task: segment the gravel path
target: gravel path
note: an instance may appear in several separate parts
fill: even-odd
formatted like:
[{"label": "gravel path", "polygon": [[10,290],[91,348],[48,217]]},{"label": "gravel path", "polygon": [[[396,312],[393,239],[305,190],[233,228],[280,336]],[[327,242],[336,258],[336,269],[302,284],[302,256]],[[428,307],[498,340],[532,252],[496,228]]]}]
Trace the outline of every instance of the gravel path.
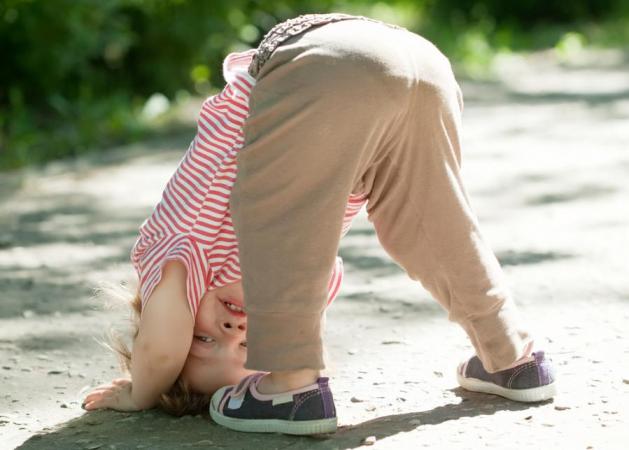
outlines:
[{"label": "gravel path", "polygon": [[454,372],[457,362],[472,353],[466,337],[434,300],[387,258],[363,214],[341,245],[348,276],[342,294],[329,311],[327,335],[330,365],[341,427],[334,436],[320,439],[235,434],[219,428],[204,416],[175,419],[155,411],[139,414],[104,412],[85,414],[79,407],[81,389],[110,379],[116,372],[115,360],[101,344],[110,324],[124,325],[125,310],[103,310],[101,300],[93,296],[93,287],[132,276],[127,256],[137,228],[155,202],[191,135],[119,149],[103,156],[0,176],[0,448],[47,449],[223,448],[228,449],[314,448],[344,449],[370,445],[382,449],[429,448],[521,448],[600,449],[626,448],[629,437],[629,279],[627,275],[629,244],[629,81],[627,57],[615,52],[585,54],[576,66],[560,65],[549,53],[510,59],[499,65],[500,80],[494,83],[462,83],[466,95],[464,175],[485,234],[506,270],[523,315],[556,363],[560,379],[560,393],[554,401],[538,405],[522,405],[491,396],[468,393],[457,387]]}]

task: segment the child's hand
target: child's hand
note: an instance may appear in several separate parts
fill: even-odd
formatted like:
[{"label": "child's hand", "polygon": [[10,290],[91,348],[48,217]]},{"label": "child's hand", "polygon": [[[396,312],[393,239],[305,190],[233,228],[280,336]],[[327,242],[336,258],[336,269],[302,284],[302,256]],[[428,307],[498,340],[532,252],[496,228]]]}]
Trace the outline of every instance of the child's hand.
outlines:
[{"label": "child's hand", "polygon": [[140,409],[133,402],[131,395],[132,382],[129,379],[121,378],[113,380],[111,384],[104,384],[93,389],[84,399],[82,406],[85,410],[90,411],[98,409],[111,409],[119,411],[139,411]]}]

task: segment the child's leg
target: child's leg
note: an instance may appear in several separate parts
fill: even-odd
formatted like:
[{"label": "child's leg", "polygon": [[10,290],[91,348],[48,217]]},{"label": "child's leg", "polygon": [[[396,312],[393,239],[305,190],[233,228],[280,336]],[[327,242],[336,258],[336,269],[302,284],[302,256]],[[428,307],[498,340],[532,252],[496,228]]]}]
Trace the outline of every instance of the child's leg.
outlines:
[{"label": "child's leg", "polygon": [[427,47],[424,52],[416,52],[413,60],[418,76],[416,89],[411,98],[411,106],[399,139],[386,160],[368,171],[364,179],[371,191],[368,211],[382,245],[413,279],[419,280],[448,311],[450,320],[458,322],[464,328],[486,369],[493,372],[507,367],[530,351],[531,337],[518,321],[516,308],[506,285],[498,262],[482,236],[460,175],[460,133],[462,102],[461,94],[448,63]]},{"label": "child's leg", "polygon": [[[326,288],[337,251],[346,204],[353,187],[375,156],[375,151],[389,139],[390,126],[400,112],[399,97],[401,84],[381,58],[386,58],[387,48],[378,47],[382,32],[397,35],[382,25],[357,24],[348,27],[349,21],[327,25],[299,36],[278,48],[262,68],[250,100],[250,113],[244,129],[246,143],[238,157],[238,174],[231,198],[232,215],[238,237],[245,299],[248,318],[248,356],[246,367],[257,370],[278,371],[323,368],[321,333],[321,316],[327,300]],[[353,26],[365,32],[355,53],[351,47]],[[377,57],[368,55],[366,48],[381,53]]]}]

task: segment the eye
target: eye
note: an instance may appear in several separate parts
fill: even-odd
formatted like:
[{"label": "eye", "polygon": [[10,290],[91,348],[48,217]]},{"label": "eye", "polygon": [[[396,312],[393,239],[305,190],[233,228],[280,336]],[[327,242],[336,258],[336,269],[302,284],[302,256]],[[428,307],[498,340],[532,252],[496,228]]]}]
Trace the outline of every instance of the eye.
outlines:
[{"label": "eye", "polygon": [[205,336],[195,335],[194,338],[202,342],[206,343],[210,343],[215,342],[215,339],[211,338],[213,337]]}]

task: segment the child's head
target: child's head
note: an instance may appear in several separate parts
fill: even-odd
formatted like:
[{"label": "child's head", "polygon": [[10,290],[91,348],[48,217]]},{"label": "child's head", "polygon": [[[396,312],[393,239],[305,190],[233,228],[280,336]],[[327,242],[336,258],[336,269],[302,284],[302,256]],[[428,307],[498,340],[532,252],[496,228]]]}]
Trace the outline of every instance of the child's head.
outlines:
[{"label": "child's head", "polygon": [[200,303],[196,317],[192,344],[184,367],[180,377],[192,391],[204,394],[211,394],[219,388],[223,386],[236,383],[245,376],[253,372],[243,369],[246,358],[246,328],[247,320],[244,310],[242,284],[238,282],[211,290],[206,293]]},{"label": "child's head", "polygon": [[[190,413],[197,413],[207,409],[212,393],[222,386],[233,384],[252,372],[243,368],[246,357],[246,316],[243,310],[243,295],[241,282],[238,282],[206,292],[200,303],[197,313],[193,333],[193,340],[183,369],[172,388],[159,399],[159,406],[165,411],[178,416]],[[131,351],[122,341],[113,336],[112,346],[119,356],[124,370],[129,371],[131,364]],[[131,302],[135,320],[132,338],[137,338],[142,302],[138,291]]]}]

